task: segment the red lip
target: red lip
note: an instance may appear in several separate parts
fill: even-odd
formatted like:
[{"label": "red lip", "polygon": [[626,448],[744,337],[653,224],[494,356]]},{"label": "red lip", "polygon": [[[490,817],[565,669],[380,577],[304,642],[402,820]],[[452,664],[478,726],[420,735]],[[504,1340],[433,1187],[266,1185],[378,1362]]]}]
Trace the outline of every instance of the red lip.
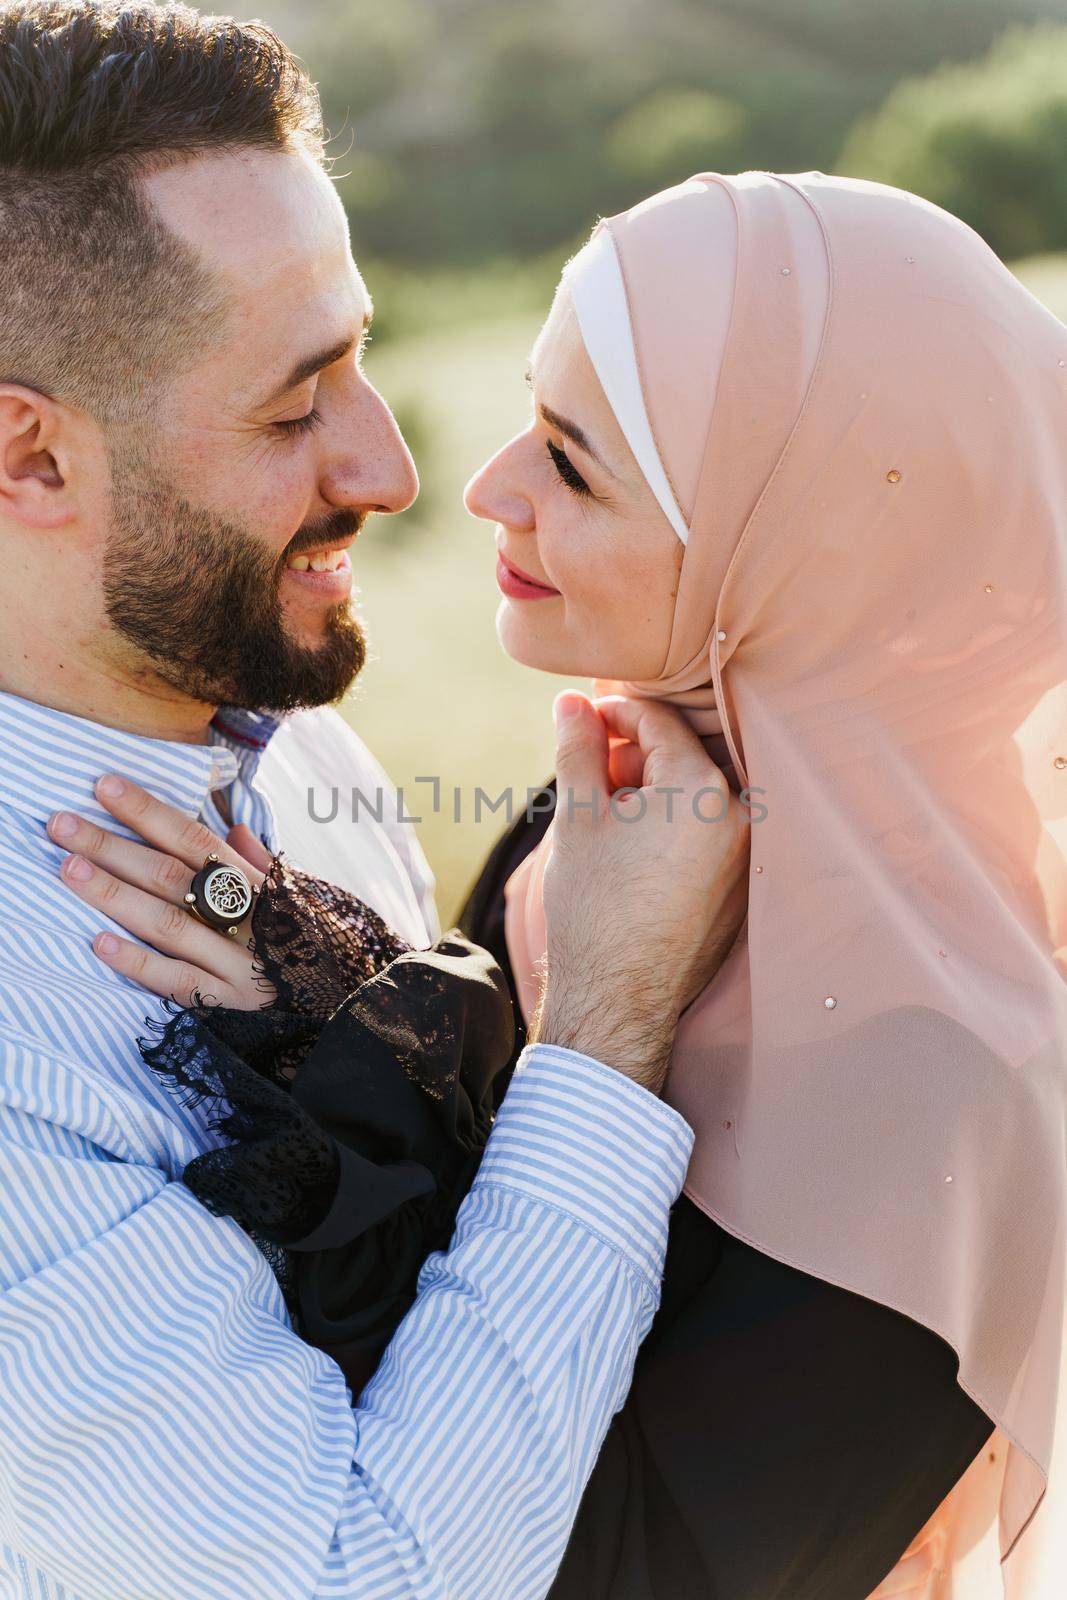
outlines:
[{"label": "red lip", "polygon": [[497,571],[496,575],[499,586],[504,593],[513,598],[527,599],[546,598],[560,595],[560,591],[533,578],[515,566],[498,551]]}]

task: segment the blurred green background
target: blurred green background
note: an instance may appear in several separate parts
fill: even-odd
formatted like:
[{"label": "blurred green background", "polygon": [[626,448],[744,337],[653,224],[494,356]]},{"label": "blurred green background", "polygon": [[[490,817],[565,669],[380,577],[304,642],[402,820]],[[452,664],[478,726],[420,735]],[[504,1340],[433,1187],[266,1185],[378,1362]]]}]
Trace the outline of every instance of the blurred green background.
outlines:
[{"label": "blurred green background", "polygon": [[312,0],[312,4],[269,4],[258,13],[298,52],[323,95],[335,179],[350,216],[354,250],[377,305],[366,370],[391,403],[419,464],[423,492],[409,514],[372,521],[357,546],[355,562],[372,659],[342,709],[399,784],[430,773],[441,779],[441,810],[433,814],[426,785],[410,790],[446,927],[504,819],[486,810],[479,824],[472,818],[475,788],[496,796],[509,783],[520,797],[552,770],[551,700],[565,683],[514,665],[496,643],[493,529],[470,519],[460,503],[465,480],[529,417],[524,366],[562,265],[597,220],[699,170],[825,171],[897,184],[950,209],[978,230],[1036,295],[1067,321],[1067,0],[583,0]]}]

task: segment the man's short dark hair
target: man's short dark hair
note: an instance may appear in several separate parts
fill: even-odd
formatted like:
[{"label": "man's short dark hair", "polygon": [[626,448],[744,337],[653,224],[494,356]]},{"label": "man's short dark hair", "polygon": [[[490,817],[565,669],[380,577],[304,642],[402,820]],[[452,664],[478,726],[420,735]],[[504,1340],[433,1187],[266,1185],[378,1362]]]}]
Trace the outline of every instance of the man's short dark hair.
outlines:
[{"label": "man's short dark hair", "polygon": [[208,333],[224,324],[227,302],[219,282],[151,207],[139,180],[185,159],[228,149],[283,150],[302,148],[323,162],[324,135],[317,91],[292,53],[264,23],[201,15],[183,4],[126,4],[105,0],[16,0],[0,5],[0,381],[23,383],[91,414],[104,424],[142,420],[177,373],[195,361]]}]

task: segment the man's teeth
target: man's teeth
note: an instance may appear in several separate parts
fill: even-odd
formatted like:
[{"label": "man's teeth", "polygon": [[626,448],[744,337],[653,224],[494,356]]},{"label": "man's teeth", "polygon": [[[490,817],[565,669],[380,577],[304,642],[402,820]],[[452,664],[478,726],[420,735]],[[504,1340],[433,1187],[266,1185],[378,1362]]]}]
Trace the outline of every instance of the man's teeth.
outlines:
[{"label": "man's teeth", "polygon": [[343,565],[347,557],[347,551],[343,549],[335,552],[316,552],[290,557],[286,563],[287,568],[298,571],[310,571],[320,572],[337,570]]}]

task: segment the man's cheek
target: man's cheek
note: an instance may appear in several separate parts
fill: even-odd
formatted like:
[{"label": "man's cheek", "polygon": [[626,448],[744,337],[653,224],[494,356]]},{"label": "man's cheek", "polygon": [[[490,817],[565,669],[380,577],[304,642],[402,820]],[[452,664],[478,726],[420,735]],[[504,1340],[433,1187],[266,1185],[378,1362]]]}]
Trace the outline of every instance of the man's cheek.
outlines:
[{"label": "man's cheek", "polygon": [[298,530],[314,516],[315,498],[313,488],[291,471],[273,473],[268,482],[258,481],[243,513],[256,528],[278,548],[284,548]]}]

